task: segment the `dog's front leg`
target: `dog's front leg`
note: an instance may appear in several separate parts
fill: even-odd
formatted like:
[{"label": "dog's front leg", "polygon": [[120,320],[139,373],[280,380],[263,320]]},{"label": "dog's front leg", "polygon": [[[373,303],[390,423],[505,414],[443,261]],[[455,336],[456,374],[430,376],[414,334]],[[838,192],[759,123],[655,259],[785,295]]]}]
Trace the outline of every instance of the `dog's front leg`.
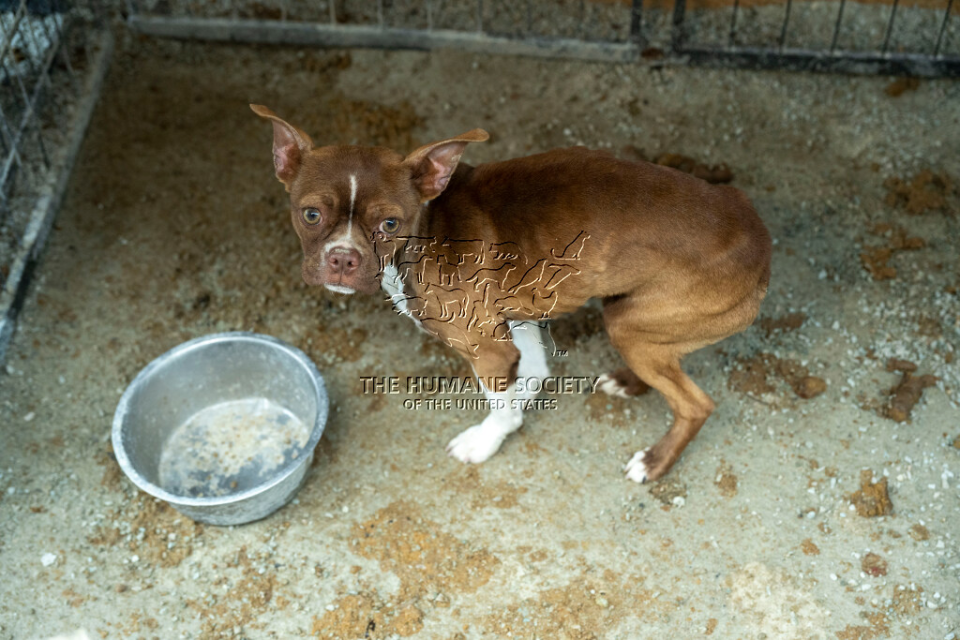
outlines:
[{"label": "dog's front leg", "polygon": [[497,451],[506,437],[522,425],[523,413],[518,401],[531,399],[540,385],[530,384],[535,379],[542,381],[549,373],[540,327],[534,323],[510,322],[511,340],[483,342],[477,350],[477,357],[472,364],[490,406],[490,412],[481,424],[469,428],[452,440],[447,447],[447,453],[463,462],[476,463],[484,462]]}]

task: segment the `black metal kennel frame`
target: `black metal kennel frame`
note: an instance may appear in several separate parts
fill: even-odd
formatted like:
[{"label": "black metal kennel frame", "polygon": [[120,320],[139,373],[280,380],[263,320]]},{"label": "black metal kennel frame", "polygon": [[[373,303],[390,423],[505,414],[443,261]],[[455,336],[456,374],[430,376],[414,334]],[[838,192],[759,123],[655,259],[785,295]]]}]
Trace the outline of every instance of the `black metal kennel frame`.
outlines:
[{"label": "black metal kennel frame", "polygon": [[102,17],[94,4],[69,3],[64,0],[0,0],[0,363],[4,360],[5,349],[13,332],[28,280],[60,204],[75,158],[98,97],[112,51],[112,37],[104,27]]},{"label": "black metal kennel frame", "polygon": [[[960,15],[960,0],[891,0],[657,0],[658,4],[645,6],[644,0],[293,0],[261,0],[256,2],[148,0],[128,0],[130,27],[142,33],[175,38],[329,47],[366,47],[428,50],[446,47],[491,54],[528,55],[614,62],[672,63],[764,69],[919,76],[960,76]],[[608,20],[616,29],[591,29],[598,20]]]}]

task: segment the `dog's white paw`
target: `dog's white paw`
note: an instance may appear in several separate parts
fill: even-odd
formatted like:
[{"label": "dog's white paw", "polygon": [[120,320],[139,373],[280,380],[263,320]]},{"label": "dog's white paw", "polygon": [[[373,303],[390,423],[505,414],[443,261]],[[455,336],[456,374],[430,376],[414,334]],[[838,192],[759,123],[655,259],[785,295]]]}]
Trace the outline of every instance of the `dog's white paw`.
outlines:
[{"label": "dog's white paw", "polygon": [[627,478],[641,484],[647,481],[648,473],[644,460],[646,454],[646,450],[636,452],[626,465],[624,469]]},{"label": "dog's white paw", "polygon": [[602,391],[610,396],[626,398],[630,397],[626,391],[626,387],[608,374],[603,374],[598,378],[597,387]]},{"label": "dog's white paw", "polygon": [[447,445],[446,450],[449,455],[465,463],[481,463],[487,460],[499,449],[507,434],[501,430],[482,424],[470,428],[462,432]]}]

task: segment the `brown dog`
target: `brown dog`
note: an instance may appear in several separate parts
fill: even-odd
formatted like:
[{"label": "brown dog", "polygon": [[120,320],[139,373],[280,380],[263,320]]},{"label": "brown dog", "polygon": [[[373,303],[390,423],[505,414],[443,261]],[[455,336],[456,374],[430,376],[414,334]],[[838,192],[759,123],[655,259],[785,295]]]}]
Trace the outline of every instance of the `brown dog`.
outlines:
[{"label": "brown dog", "polygon": [[683,356],[745,329],[754,320],[770,279],[771,238],[747,197],[735,188],[712,185],[670,168],[616,159],[613,155],[577,147],[473,167],[458,162],[467,144],[488,139],[482,129],[421,147],[406,157],[385,148],[349,146],[315,147],[307,135],[260,105],[251,109],[273,122],[275,172],[290,194],[292,223],[303,245],[303,280],[342,293],[388,291],[396,308],[461,353],[471,363],[490,403],[491,412],[482,423],[463,432],[448,445],[449,454],[465,462],[482,462],[494,454],[507,435],[521,426],[524,405],[548,374],[539,323],[581,307],[589,298],[601,298],[606,331],[628,367],[600,377],[597,386],[613,395],[634,396],[652,387],[661,392],[673,410],[674,424],[658,444],[636,453],[626,466],[627,477],[641,483],[665,475],[714,409],[714,403],[679,367]]}]

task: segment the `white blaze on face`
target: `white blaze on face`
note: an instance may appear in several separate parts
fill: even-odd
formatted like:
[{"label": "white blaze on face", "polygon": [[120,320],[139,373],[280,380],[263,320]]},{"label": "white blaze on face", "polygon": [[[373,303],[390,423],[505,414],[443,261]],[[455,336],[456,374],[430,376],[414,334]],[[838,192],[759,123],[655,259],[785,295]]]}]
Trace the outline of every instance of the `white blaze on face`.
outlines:
[{"label": "white blaze on face", "polygon": [[349,174],[350,198],[348,216],[348,225],[346,231],[338,236],[329,240],[324,246],[323,252],[326,256],[333,247],[345,247],[354,249],[360,251],[361,249],[354,240],[352,236],[352,225],[354,216],[358,183],[357,178],[355,174]]},{"label": "white blaze on face", "polygon": [[[355,174],[349,174],[350,198],[348,216],[348,224],[345,232],[336,237],[329,240],[323,247],[323,255],[325,260],[331,251],[337,247],[353,249],[360,252],[361,248],[354,240],[352,236],[352,226],[355,210],[356,198],[358,186],[358,182]],[[351,294],[356,291],[352,288],[337,284],[328,284],[324,286],[331,291],[343,294]]]},{"label": "white blaze on face", "polygon": [[357,180],[355,174],[351,174],[349,177],[350,185],[350,203],[347,234],[350,237],[352,230],[352,224],[354,213],[355,204],[357,189]]}]

